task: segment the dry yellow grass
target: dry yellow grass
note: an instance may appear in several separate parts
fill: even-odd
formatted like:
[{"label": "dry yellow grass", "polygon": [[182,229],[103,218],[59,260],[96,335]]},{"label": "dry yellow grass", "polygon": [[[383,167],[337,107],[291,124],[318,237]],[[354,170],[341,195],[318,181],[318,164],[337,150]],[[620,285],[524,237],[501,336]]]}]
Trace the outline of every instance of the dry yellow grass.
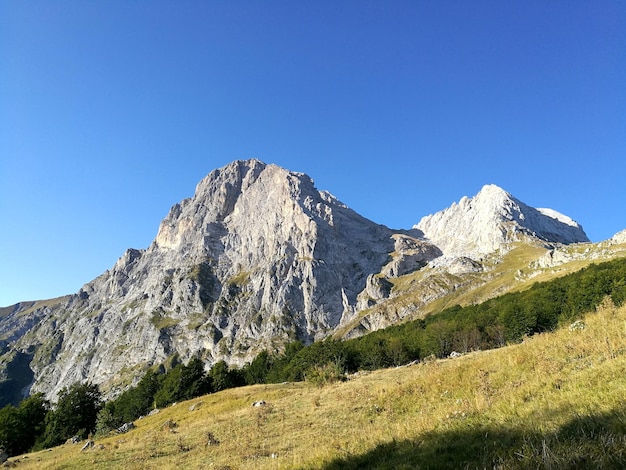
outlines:
[{"label": "dry yellow grass", "polygon": [[[363,374],[348,381],[320,387],[305,383],[262,385],[229,390],[175,405],[136,422],[138,428],[126,434],[96,440],[94,448],[80,452],[82,444],[66,445],[16,458],[19,468],[56,469],[90,468],[161,469],[205,469],[378,468],[446,468],[448,464],[465,468],[559,468],[567,465],[579,468],[618,467],[626,462],[626,393],[626,306],[618,309],[608,302],[585,318],[584,328],[534,336],[519,344],[497,350],[473,353],[462,357]],[[252,402],[265,399],[267,405],[253,408]],[[177,423],[175,427],[163,424],[169,421]],[[192,412],[190,405],[202,403]]]},{"label": "dry yellow grass", "polygon": [[[523,291],[538,282],[546,282],[580,270],[591,264],[626,257],[626,244],[614,244],[607,242],[591,244],[587,242],[560,248],[567,254],[571,256],[571,260],[553,267],[540,268],[535,265],[537,260],[550,251],[540,244],[518,242],[504,256],[494,255],[483,260],[485,271],[476,273],[451,274],[436,268],[425,268],[390,280],[393,284],[392,296],[369,308],[360,312],[358,316],[335,332],[333,336],[338,339],[345,337],[352,329],[357,328],[364,317],[376,318],[375,324],[386,318],[382,323],[396,323],[400,321],[408,321],[434,314],[456,305],[464,306],[477,304],[509,292]],[[427,301],[419,299],[432,299]]]}]

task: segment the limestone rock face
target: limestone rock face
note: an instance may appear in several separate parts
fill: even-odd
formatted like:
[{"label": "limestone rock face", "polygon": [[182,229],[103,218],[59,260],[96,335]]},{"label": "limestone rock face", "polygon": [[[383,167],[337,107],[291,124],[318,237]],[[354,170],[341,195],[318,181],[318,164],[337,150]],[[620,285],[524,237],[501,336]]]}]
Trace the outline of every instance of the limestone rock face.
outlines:
[{"label": "limestone rock face", "polygon": [[[36,379],[31,389],[54,397],[62,387],[77,381],[88,380],[101,386],[109,395],[138,377],[143,369],[177,354],[184,362],[199,352],[208,366],[221,359],[240,366],[264,348],[272,349],[296,338],[308,342],[327,336],[345,318],[355,314],[358,294],[365,289],[368,277],[380,272],[394,250],[394,232],[360,216],[328,193],[317,190],[308,176],[254,160],[235,162],[212,172],[197,185],[194,196],[173,206],[161,224],[154,242],[145,250],[128,249],[112,268],[52,309],[37,311],[28,321],[14,314],[10,321],[21,331],[8,334],[12,340],[19,336],[13,348],[35,351],[31,365]],[[399,269],[405,272],[418,264],[410,264]],[[410,247],[417,252],[429,249]]]},{"label": "limestone rock face", "polygon": [[444,255],[450,257],[458,257],[463,256],[476,259],[499,250],[507,251],[512,242],[519,241],[529,236],[546,242],[567,244],[590,241],[581,226],[570,218],[550,209],[536,209],[528,206],[495,185],[487,185],[473,198],[464,197],[457,203],[442,211],[422,218],[414,228],[423,232],[426,239],[441,249]]},{"label": "limestone rock face", "polygon": [[425,265],[430,261],[442,255],[441,250],[435,246],[421,239],[421,234],[416,233],[411,236],[407,234],[396,234],[393,236],[394,240],[394,251],[392,254],[392,259],[387,265],[383,267],[382,273],[388,277],[392,278],[401,276],[419,269]]},{"label": "limestone rock face", "polygon": [[532,265],[533,268],[551,268],[566,263],[575,259],[575,255],[571,253],[564,252],[564,251],[555,249],[551,249],[544,254],[535,261]]},{"label": "limestone rock face", "polygon": [[621,231],[616,234],[610,239],[608,240],[612,243],[619,244],[626,243],[626,229]]}]

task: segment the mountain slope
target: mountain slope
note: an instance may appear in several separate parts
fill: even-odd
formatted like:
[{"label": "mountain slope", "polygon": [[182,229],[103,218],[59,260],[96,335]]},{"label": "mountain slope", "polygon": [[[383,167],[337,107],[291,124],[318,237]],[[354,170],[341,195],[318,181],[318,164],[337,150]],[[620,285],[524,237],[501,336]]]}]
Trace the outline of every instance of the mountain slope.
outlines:
[{"label": "mountain slope", "polygon": [[464,197],[457,203],[446,209],[435,214],[423,217],[413,228],[422,231],[425,237],[441,249],[445,256],[478,258],[498,250],[505,250],[513,243],[531,237],[553,243],[569,244],[589,241],[581,226],[568,217],[550,209],[536,209],[528,206],[495,185],[485,185],[475,197],[471,198]]},{"label": "mountain slope", "polygon": [[[617,309],[607,304],[578,323],[579,327],[531,337],[520,344],[490,351],[471,353],[461,357],[360,374],[347,381],[320,387],[306,382],[251,386],[228,390],[176,405],[135,422],[137,428],[122,436],[97,439],[95,447],[81,452],[82,444],[68,444],[46,451],[9,459],[19,462],[19,468],[197,468],[208,465],[217,468],[317,468],[321,469],[360,468],[623,468],[626,463],[626,443],[624,439],[625,337],[626,306]],[[264,400],[267,405],[253,408],[252,402]],[[176,422],[175,433],[165,423]]]}]

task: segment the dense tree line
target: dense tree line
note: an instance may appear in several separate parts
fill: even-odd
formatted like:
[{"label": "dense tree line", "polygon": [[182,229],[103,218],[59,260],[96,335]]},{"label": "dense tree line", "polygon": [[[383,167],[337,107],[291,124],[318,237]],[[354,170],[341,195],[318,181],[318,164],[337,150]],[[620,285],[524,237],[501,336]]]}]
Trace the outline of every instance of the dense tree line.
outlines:
[{"label": "dense tree line", "polygon": [[626,302],[626,260],[616,260],[590,266],[577,272],[549,282],[535,284],[526,291],[506,294],[477,305],[462,307],[456,306],[426,318],[397,325],[346,341],[329,339],[306,346],[297,341],[287,345],[283,353],[274,355],[264,351],[241,369],[232,369],[222,360],[206,372],[201,358],[192,358],[187,365],[174,362],[167,371],[163,367],[147,372],[137,385],[127,390],[113,400],[103,404],[98,387],[88,384],[76,384],[61,391],[57,405],[53,407],[39,394],[27,398],[16,407],[10,405],[0,410],[0,443],[11,456],[29,450],[58,445],[73,436],[85,437],[92,432],[106,434],[127,422],[131,422],[155,409],[180,401],[242,385],[313,379],[324,381],[339,378],[345,373],[400,365],[430,357],[446,357],[453,351],[463,352],[499,347],[522,340],[524,336],[552,330],[594,309],[608,296],[618,306]]},{"label": "dense tree line", "polygon": [[0,410],[0,447],[4,448],[9,456],[59,445],[74,437],[84,439],[93,434],[106,435],[125,423],[133,421],[155,408],[165,407],[175,402],[189,399],[202,395],[247,384],[242,370],[230,369],[224,361],[217,362],[207,373],[200,358],[192,358],[187,365],[177,363],[166,372],[163,367],[145,374],[138,384],[124,392],[116,398],[105,403],[101,399],[101,394],[98,386],[87,383],[77,383],[60,391],[57,404],[53,406],[40,394],[36,394],[20,402],[19,406],[8,405]]}]

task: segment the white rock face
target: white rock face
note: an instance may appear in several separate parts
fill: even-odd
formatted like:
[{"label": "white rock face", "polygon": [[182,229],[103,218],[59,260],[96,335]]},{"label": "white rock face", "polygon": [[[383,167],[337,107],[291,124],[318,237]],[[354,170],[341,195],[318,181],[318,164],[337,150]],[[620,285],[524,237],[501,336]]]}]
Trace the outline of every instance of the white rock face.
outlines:
[{"label": "white rock face", "polygon": [[553,249],[548,251],[543,255],[536,260],[531,266],[533,268],[550,268],[564,264],[576,258],[576,256],[572,254],[557,249]]},{"label": "white rock face", "polygon": [[568,217],[550,209],[536,209],[528,206],[497,186],[486,184],[474,198],[464,197],[457,203],[442,211],[422,218],[414,228],[423,232],[426,239],[441,249],[444,255],[450,257],[458,257],[463,256],[476,259],[499,250],[507,250],[511,243],[520,240],[525,236],[531,236],[545,241],[565,244],[589,241],[581,226]]},{"label": "white rock face", "polygon": [[392,254],[392,259],[388,264],[383,267],[382,272],[386,277],[395,278],[414,271],[422,267],[432,260],[442,255],[441,251],[433,245],[421,239],[405,234],[393,234],[394,244],[394,251]]},{"label": "white rock face", "polygon": [[626,229],[619,232],[608,240],[612,243],[619,244],[626,243]]},{"label": "white rock face", "polygon": [[[318,191],[308,176],[254,160],[235,162],[209,174],[197,186],[194,196],[173,206],[161,224],[154,242],[145,250],[130,249],[109,270],[50,312],[37,312],[35,325],[25,323],[13,348],[34,352],[31,366],[36,378],[31,391],[41,391],[53,399],[60,389],[76,381],[88,380],[106,387],[141,375],[141,370],[176,354],[184,361],[199,353],[208,365],[222,359],[239,366],[266,348],[271,350],[285,342],[297,338],[307,342],[328,336],[343,319],[355,315],[359,292],[367,289],[381,296],[372,283],[366,283],[387,264],[397,243],[396,233],[358,215],[327,192]],[[389,269],[396,275],[416,269],[440,252],[426,242],[412,239],[400,246],[396,265]]]}]

